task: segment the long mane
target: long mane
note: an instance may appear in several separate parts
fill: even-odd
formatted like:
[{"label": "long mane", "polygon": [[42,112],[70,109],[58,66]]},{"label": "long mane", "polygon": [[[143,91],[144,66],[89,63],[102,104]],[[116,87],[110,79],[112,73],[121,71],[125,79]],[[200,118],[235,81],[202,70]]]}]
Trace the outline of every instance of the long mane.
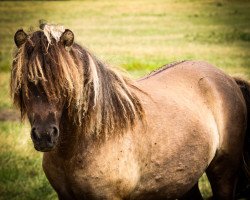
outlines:
[{"label": "long mane", "polygon": [[101,135],[107,137],[113,132],[121,132],[135,126],[136,119],[143,119],[144,112],[140,101],[133,91],[136,88],[131,80],[112,69],[92,55],[88,50],[75,43],[68,49],[61,44],[53,37],[48,42],[48,37],[43,30],[39,30],[30,34],[26,42],[19,48],[13,61],[11,75],[11,92],[14,103],[19,107],[23,116],[25,116],[28,105],[24,105],[22,100],[24,95],[29,99],[31,84],[41,92],[45,93],[47,98],[51,102],[59,101],[65,99],[65,107],[69,116],[73,119],[74,123],[78,123],[85,132],[89,134]]}]

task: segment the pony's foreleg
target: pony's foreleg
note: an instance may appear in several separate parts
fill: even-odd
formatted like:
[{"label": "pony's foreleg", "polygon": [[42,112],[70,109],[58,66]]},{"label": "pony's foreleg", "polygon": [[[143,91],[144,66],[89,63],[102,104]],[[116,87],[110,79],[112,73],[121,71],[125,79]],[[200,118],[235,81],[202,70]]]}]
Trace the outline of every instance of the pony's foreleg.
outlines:
[{"label": "pony's foreleg", "polygon": [[190,190],[181,198],[179,199],[182,200],[203,200],[203,198],[200,192],[198,185],[198,183],[196,183],[191,190]]}]

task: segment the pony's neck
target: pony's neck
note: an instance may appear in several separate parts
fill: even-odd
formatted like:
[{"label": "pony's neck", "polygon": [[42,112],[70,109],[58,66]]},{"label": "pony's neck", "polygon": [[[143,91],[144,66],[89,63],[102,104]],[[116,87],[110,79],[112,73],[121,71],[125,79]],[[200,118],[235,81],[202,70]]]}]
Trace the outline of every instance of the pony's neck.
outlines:
[{"label": "pony's neck", "polygon": [[82,134],[80,126],[76,124],[76,122],[69,116],[68,115],[67,111],[65,110],[62,115],[61,121],[60,124],[60,134],[58,143],[55,151],[57,155],[64,159],[69,159],[73,156],[76,155],[77,152],[82,151],[84,152],[84,149],[86,149],[89,142],[86,138],[84,134]]}]

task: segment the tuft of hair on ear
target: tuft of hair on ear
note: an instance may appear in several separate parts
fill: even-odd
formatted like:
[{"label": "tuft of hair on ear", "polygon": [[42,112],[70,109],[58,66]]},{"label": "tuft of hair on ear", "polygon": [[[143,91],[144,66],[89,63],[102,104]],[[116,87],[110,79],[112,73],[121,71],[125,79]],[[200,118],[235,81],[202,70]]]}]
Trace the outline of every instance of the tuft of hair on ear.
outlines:
[{"label": "tuft of hair on ear", "polygon": [[21,45],[25,43],[27,39],[28,35],[22,30],[24,29],[20,29],[15,33],[14,38],[15,43],[18,48],[22,46]]},{"label": "tuft of hair on ear", "polygon": [[60,42],[66,47],[68,47],[72,46],[72,45],[74,41],[74,35],[72,31],[68,29],[66,29],[62,34],[60,38]]}]

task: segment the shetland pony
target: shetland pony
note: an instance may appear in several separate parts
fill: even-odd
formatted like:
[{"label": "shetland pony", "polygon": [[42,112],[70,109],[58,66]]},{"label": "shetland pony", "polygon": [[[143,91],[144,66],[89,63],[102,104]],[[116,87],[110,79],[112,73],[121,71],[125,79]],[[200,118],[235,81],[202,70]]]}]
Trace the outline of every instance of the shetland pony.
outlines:
[{"label": "shetland pony", "polygon": [[247,151],[245,144],[245,133],[247,129],[250,87],[246,81],[232,78],[206,62],[196,61],[185,61],[167,65],[136,81],[131,80],[103,63],[87,50],[74,42],[74,36],[73,32],[62,27],[44,24],[40,30],[27,34],[22,30],[18,30],[14,37],[15,42],[18,49],[13,61],[11,75],[11,92],[13,100],[20,110],[23,118],[27,116],[31,126],[31,136],[35,149],[43,152],[43,169],[50,183],[57,193],[59,198],[65,200],[81,199],[140,200],[173,199],[202,199],[197,183],[202,174],[206,172],[212,187],[214,199],[234,199],[234,193],[238,175],[243,165],[243,149]]}]

